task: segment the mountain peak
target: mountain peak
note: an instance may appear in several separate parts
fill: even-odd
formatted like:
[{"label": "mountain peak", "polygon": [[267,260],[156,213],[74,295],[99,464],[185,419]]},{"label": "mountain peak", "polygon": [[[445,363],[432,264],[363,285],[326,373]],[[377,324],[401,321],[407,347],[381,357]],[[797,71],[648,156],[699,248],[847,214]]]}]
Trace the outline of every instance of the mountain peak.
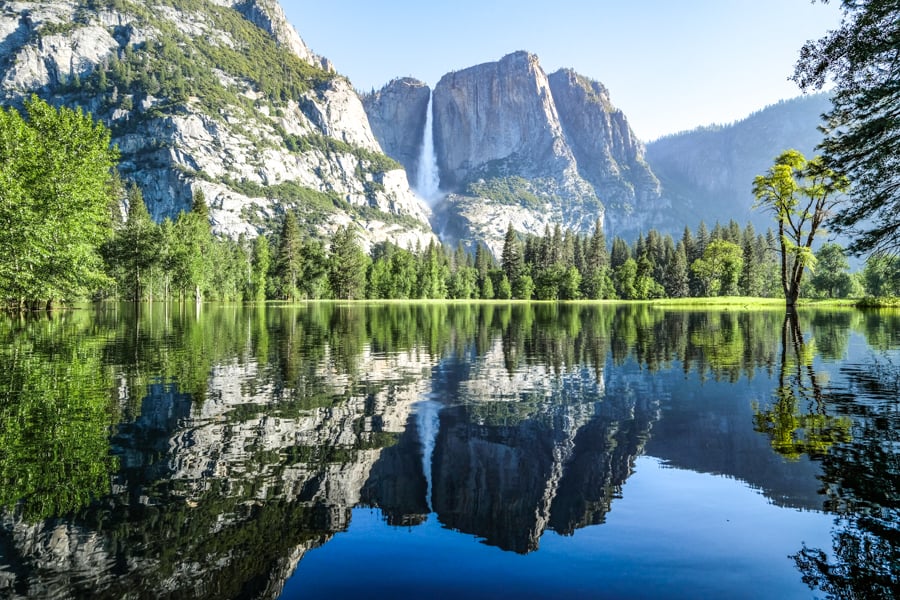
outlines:
[{"label": "mountain peak", "polygon": [[286,48],[305,61],[314,66],[327,71],[334,71],[334,66],[326,59],[317,55],[311,51],[288,20],[282,8],[277,0],[220,0],[215,3],[235,9],[250,21],[271,35],[281,47]]}]

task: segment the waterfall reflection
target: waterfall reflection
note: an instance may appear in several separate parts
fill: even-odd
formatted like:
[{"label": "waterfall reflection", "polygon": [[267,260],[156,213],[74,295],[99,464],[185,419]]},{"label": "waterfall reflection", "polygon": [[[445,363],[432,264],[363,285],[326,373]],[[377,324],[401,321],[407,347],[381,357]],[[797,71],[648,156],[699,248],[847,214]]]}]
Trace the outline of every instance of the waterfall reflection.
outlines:
[{"label": "waterfall reflection", "polygon": [[[897,316],[819,312],[786,321],[780,312],[662,311],[646,305],[343,305],[323,303],[283,308],[207,307],[199,314],[159,304],[140,312],[100,309],[29,322],[0,317],[4,368],[0,373],[0,501],[0,595],[121,597],[133,589],[156,590],[162,596],[219,597],[278,597],[283,583],[306,553],[348,527],[353,507],[377,507],[388,524],[416,527],[432,513],[442,525],[519,554],[536,550],[546,530],[569,536],[582,527],[605,522],[641,454],[648,452],[682,467],[746,480],[781,503],[831,511],[843,518],[834,557],[806,548],[795,559],[806,577],[824,589],[846,585],[868,548],[897,565],[897,393],[887,365],[881,377],[864,368],[824,369],[822,361],[836,361],[858,337],[874,348],[897,348]],[[743,398],[702,398],[709,391],[761,390],[756,420]],[[792,487],[814,489],[787,502],[773,491]],[[881,586],[896,585],[897,571],[881,570]],[[61,472],[68,489],[51,502]],[[782,454],[799,460],[785,467]],[[66,394],[53,392],[64,381]]]}]

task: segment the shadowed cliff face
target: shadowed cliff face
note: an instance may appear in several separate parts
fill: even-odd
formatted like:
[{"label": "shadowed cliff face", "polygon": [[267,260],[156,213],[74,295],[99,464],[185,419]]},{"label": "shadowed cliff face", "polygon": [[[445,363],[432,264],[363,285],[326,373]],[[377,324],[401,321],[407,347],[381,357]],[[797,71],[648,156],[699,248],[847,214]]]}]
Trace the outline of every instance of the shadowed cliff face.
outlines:
[{"label": "shadowed cliff face", "polygon": [[400,78],[389,83],[380,90],[364,96],[362,100],[373,132],[386,154],[404,165],[410,182],[418,181],[419,163],[428,106],[431,90],[425,83],[411,78]]},{"label": "shadowed cliff face", "polygon": [[655,415],[649,406],[639,407],[618,418],[603,413],[607,407],[597,406],[551,410],[514,425],[486,422],[474,410],[458,406],[441,414],[441,430],[435,456],[435,509],[441,522],[449,527],[484,538],[485,543],[519,553],[527,553],[538,549],[541,536],[549,529],[568,536],[579,528],[602,523],[621,487],[633,471],[634,460],[641,452]]}]

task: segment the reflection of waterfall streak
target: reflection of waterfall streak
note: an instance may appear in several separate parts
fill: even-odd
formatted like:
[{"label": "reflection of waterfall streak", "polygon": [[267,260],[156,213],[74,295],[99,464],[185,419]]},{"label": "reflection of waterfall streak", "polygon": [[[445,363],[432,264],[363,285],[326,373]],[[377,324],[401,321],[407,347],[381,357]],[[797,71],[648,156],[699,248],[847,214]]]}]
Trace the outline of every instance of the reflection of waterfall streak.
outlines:
[{"label": "reflection of waterfall streak", "polygon": [[416,423],[423,454],[422,459],[423,471],[427,481],[426,498],[426,503],[431,511],[433,486],[432,467],[432,459],[439,428],[439,413],[441,409],[441,404],[433,400],[425,400],[417,404]]},{"label": "reflection of waterfall streak", "polygon": [[420,196],[430,204],[437,200],[439,195],[439,174],[434,146],[433,127],[433,92],[429,97],[426,113],[426,121],[423,133],[423,137],[418,164],[416,190]]}]

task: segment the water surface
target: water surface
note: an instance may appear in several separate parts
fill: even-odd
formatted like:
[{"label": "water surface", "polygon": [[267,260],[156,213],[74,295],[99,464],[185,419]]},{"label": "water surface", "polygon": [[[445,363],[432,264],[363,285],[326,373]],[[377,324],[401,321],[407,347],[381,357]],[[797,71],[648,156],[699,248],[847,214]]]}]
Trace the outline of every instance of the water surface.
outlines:
[{"label": "water surface", "polygon": [[807,311],[792,319],[777,311],[688,311],[632,305],[347,305],[323,303],[292,307],[107,306],[39,317],[0,319],[0,598],[139,597],[219,598],[454,597],[743,598],[894,597],[900,585],[900,439],[900,312]]}]

